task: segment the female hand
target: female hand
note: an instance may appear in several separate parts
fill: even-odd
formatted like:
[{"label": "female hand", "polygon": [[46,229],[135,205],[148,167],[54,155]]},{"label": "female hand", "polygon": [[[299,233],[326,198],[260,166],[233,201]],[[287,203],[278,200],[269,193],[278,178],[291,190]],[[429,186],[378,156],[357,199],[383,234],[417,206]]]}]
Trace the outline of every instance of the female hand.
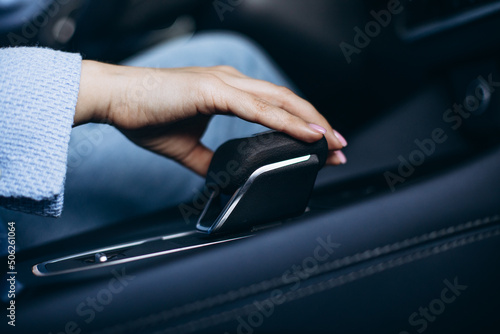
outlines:
[{"label": "female hand", "polygon": [[327,164],[345,164],[345,157],[339,150],[347,144],[344,138],[332,129],[328,122],[312,105],[289,90],[264,81],[256,80],[245,76],[233,68],[224,66],[205,68],[192,67],[188,68],[160,69],[119,66],[83,60],[79,95],[75,115],[75,126],[89,122],[109,122],[125,134],[130,140],[147,149],[175,160],[202,176],[207,172],[213,152],[201,144],[200,140],[212,115],[217,114],[234,115],[248,121],[258,123],[307,142],[315,142],[324,135],[327,139],[330,152]]}]

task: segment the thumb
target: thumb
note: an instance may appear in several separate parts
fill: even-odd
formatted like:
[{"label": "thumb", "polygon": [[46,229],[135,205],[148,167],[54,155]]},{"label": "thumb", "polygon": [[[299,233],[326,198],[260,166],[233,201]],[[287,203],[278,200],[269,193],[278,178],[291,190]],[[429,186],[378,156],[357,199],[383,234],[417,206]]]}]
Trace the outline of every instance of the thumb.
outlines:
[{"label": "thumb", "polygon": [[199,142],[192,150],[192,151],[181,160],[179,162],[186,167],[201,176],[205,177],[208,171],[209,166],[214,154],[212,151]]}]

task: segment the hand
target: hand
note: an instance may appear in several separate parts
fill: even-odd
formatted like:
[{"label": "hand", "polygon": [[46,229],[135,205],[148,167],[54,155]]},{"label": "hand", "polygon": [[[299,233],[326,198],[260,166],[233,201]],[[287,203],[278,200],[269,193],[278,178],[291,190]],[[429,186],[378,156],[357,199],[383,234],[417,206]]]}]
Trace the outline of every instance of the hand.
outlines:
[{"label": "hand", "polygon": [[346,145],[345,139],[332,129],[324,117],[309,103],[296,95],[288,89],[263,81],[252,79],[245,76],[233,68],[224,66],[201,68],[156,69],[110,65],[91,61],[83,61],[79,95],[75,115],[75,126],[88,122],[110,122],[135,143],[147,149],[175,160],[201,175],[205,175],[214,153],[201,144],[200,140],[212,115],[217,114],[233,115],[288,134],[306,142],[316,142],[324,135],[327,139],[330,152],[327,164],[345,164],[345,157],[339,150]]}]

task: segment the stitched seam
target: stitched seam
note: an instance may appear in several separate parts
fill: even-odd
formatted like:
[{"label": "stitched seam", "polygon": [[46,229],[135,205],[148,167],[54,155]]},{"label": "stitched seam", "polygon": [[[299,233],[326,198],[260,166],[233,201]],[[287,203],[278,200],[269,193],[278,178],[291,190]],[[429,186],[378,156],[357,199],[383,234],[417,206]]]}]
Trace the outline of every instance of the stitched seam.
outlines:
[{"label": "stitched seam", "polygon": [[[281,305],[317,294],[355,281],[378,273],[423,259],[476,242],[495,237],[500,235],[500,228],[490,231],[482,232],[472,236],[465,237],[449,242],[386,261],[355,271],[333,278],[293,291],[288,292],[283,294],[284,301]],[[239,308],[237,308],[183,324],[176,327],[166,329],[162,331],[155,332],[155,334],[180,333],[189,333],[215,326],[249,314],[258,310],[254,303],[251,303]],[[273,299],[271,298],[266,298],[258,301],[264,303]]]},{"label": "stitched seam", "polygon": [[[94,334],[107,333],[124,333],[128,332],[135,333],[135,329],[153,325],[183,316],[191,313],[200,311],[248,297],[248,296],[253,295],[271,290],[288,284],[283,283],[282,276],[263,281],[235,290],[233,290],[167,310],[162,311],[152,315],[139,318],[122,325],[117,325],[93,332]],[[325,273],[365,261],[394,252],[461,232],[487,225],[495,223],[500,221],[500,215],[494,215],[438,230],[383,246],[361,252],[319,265],[317,270],[309,278],[315,277]]]}]

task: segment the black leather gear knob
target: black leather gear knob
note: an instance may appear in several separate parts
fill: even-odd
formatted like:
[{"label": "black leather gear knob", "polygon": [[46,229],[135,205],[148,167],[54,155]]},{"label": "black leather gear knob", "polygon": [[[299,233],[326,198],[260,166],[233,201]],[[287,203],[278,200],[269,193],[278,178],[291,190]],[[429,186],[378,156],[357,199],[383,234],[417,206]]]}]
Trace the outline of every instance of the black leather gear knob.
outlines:
[{"label": "black leather gear knob", "polygon": [[[284,133],[274,131],[270,131],[249,137],[231,140],[221,145],[216,151],[210,165],[206,180],[206,185],[213,184],[218,185],[223,193],[228,195],[234,193],[250,176],[256,170],[262,166],[302,156],[311,155],[317,155],[319,162],[318,169],[322,168],[325,164],[328,152],[328,145],[325,138],[313,143],[307,143],[296,139]],[[229,177],[229,180],[222,182],[218,176],[223,173]]]},{"label": "black leather gear knob", "polygon": [[211,196],[197,224],[198,230],[208,233],[226,233],[241,232],[263,224],[290,217],[299,215],[305,211],[318,171],[324,166],[328,153],[328,146],[325,138],[313,143],[305,143],[286,134],[274,131],[270,131],[246,138],[237,139],[226,142],[217,149],[210,165],[206,181],[206,188],[211,191]]}]

